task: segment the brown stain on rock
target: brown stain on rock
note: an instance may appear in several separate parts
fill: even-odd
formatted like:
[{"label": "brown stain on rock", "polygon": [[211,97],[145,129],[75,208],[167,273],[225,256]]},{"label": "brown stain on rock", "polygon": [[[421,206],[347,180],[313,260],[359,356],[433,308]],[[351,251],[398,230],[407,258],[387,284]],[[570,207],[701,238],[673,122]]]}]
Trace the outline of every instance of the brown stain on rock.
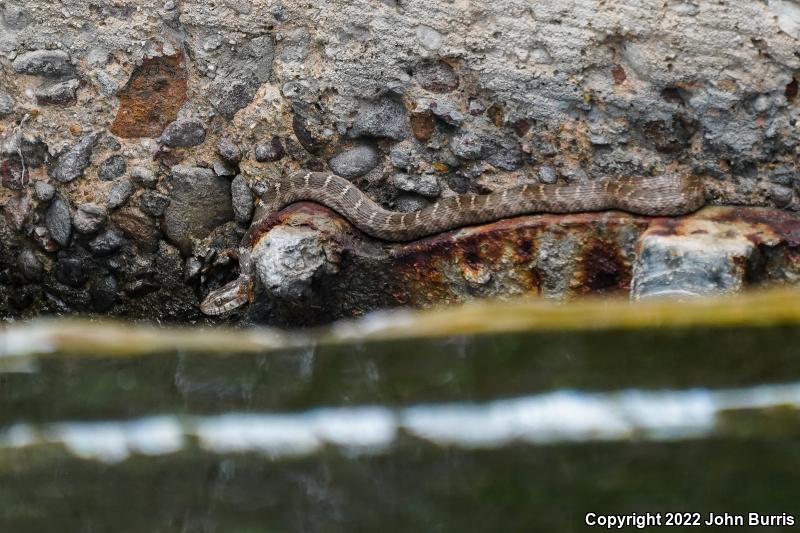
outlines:
[{"label": "brown stain on rock", "polygon": [[158,137],[168,124],[176,120],[179,110],[186,100],[187,94],[187,76],[180,53],[172,56],[161,56],[147,59],[135,69],[126,85],[119,93],[120,105],[116,116],[110,128],[111,133],[123,138]]}]

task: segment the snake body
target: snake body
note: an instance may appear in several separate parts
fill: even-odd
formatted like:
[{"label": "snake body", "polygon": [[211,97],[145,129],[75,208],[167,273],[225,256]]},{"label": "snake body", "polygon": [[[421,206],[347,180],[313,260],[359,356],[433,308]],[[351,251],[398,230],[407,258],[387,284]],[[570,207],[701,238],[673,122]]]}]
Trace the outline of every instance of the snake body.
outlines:
[{"label": "snake body", "polygon": [[[528,184],[488,194],[467,194],[445,198],[416,212],[401,213],[384,209],[347,180],[334,174],[299,171],[270,184],[260,198],[269,212],[276,212],[290,204],[300,201],[314,201],[337,211],[361,231],[373,237],[388,241],[408,241],[465,226],[485,223],[519,215],[538,213],[567,213],[616,210],[647,216],[677,216],[694,212],[705,203],[704,190],[699,180],[687,174],[667,173],[647,178],[623,178],[565,185]],[[246,302],[249,282],[249,248],[240,250],[240,278],[209,294],[200,307],[204,313],[213,315],[223,313]]]}]

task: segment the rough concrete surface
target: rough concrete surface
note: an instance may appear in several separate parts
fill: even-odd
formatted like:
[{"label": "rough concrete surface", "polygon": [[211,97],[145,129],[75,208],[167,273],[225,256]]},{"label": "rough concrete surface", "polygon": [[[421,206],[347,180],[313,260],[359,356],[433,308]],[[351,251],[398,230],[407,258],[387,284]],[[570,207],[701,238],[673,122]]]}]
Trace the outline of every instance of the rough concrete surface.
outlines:
[{"label": "rough concrete surface", "polygon": [[[344,0],[338,2],[150,0],[0,0],[0,311],[4,318],[77,311],[180,320],[198,319],[197,303],[209,290],[236,276],[235,249],[251,221],[246,186],[257,196],[265,180],[300,168],[337,169],[388,209],[415,210],[440,196],[497,190],[525,182],[561,183],[674,171],[693,174],[704,181],[711,203],[776,207],[791,215],[800,209],[798,169],[800,97],[800,3],[790,0],[748,2],[683,0],[437,2]],[[484,282],[478,295],[508,295],[513,284]],[[554,294],[565,293],[567,278],[549,279]],[[356,301],[381,300],[367,293],[351,295]],[[558,253],[549,256],[557,273]],[[17,259],[24,256],[25,276]]]}]

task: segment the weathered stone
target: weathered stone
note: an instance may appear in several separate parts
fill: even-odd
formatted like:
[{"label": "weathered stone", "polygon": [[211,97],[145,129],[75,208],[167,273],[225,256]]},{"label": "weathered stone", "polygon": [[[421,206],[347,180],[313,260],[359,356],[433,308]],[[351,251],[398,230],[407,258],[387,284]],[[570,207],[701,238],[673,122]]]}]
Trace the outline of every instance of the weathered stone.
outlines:
[{"label": "weathered stone", "polygon": [[252,259],[258,279],[267,292],[284,299],[298,299],[307,294],[315,276],[325,268],[326,258],[319,234],[315,231],[304,227],[295,227],[277,226],[256,244],[253,250]]},{"label": "weathered stone", "polygon": [[772,183],[786,187],[792,187],[794,182],[795,174],[794,169],[787,166],[783,166],[771,170],[768,176]]},{"label": "weathered stone", "polygon": [[393,175],[390,179],[392,184],[398,189],[403,191],[416,193],[429,198],[434,198],[439,196],[441,189],[438,180],[435,175],[426,174],[411,176],[407,174],[398,173]]},{"label": "weathered stone", "polygon": [[252,193],[245,179],[240,174],[231,181],[231,187],[232,205],[235,219],[242,224],[248,224],[252,218],[254,207],[254,201]]},{"label": "weathered stone", "polygon": [[449,144],[451,151],[457,156],[463,159],[470,160],[479,159],[482,155],[484,143],[480,135],[471,131],[465,131],[454,135]]},{"label": "weathered stone", "polygon": [[697,225],[696,229],[682,228],[681,234],[666,234],[670,230],[658,226],[652,227],[642,235],[639,244],[639,252],[634,265],[631,296],[636,299],[657,296],[691,297],[739,291],[745,283],[748,265],[756,249],[754,243],[743,234],[732,232],[728,224],[699,220],[688,223]]},{"label": "weathered stone", "polygon": [[74,288],[81,288],[87,282],[90,272],[86,257],[82,254],[74,253],[67,253],[61,251],[54,267],[55,278],[60,282]]},{"label": "weathered stone", "polygon": [[461,125],[466,118],[459,108],[458,104],[453,100],[448,97],[439,97],[429,101],[421,102],[419,108],[423,109],[428,108],[434,115],[448,124],[455,126]]},{"label": "weathered stone", "polygon": [[422,64],[415,69],[414,76],[417,82],[426,90],[436,93],[446,93],[451,92],[460,86],[458,77],[451,66],[443,62],[427,62]]},{"label": "weathered stone", "polygon": [[793,192],[792,188],[787,187],[780,185],[773,185],[770,189],[770,197],[777,207],[785,207],[789,205],[793,198]]},{"label": "weathered stone", "polygon": [[155,186],[157,182],[157,178],[154,172],[146,167],[136,166],[130,171],[131,178],[135,184],[142,186],[151,188]]},{"label": "weathered stone", "polygon": [[59,195],[56,195],[50,205],[46,213],[45,220],[46,227],[51,237],[56,243],[62,247],[66,247],[69,243],[72,230],[72,221],[69,207],[65,199]]},{"label": "weathered stone", "polygon": [[90,291],[91,298],[94,309],[99,312],[105,312],[112,308],[118,298],[119,289],[117,280],[115,276],[110,274],[97,279],[92,285]]},{"label": "weathered stone", "polygon": [[242,155],[241,149],[238,147],[230,137],[221,137],[217,146],[217,150],[220,156],[226,161],[232,164],[237,164],[241,161]]},{"label": "weathered stone", "polygon": [[350,133],[351,137],[365,136],[390,138],[396,140],[401,140],[408,136],[409,130],[409,125],[405,107],[400,103],[392,99],[385,98],[375,102],[368,102],[362,105],[359,110]]},{"label": "weathered stone", "polygon": [[133,182],[129,179],[122,179],[115,183],[111,190],[107,199],[107,207],[113,210],[125,204],[132,195],[135,189]]},{"label": "weathered stone", "polygon": [[60,155],[55,164],[50,170],[50,176],[57,181],[64,183],[69,182],[83,175],[84,169],[89,166],[92,152],[95,143],[99,136],[98,132],[86,134],[77,144]]},{"label": "weathered stone", "polygon": [[487,160],[490,164],[497,168],[510,171],[519,169],[523,163],[522,152],[518,145],[514,140],[503,139],[493,142]]},{"label": "weathered stone", "polygon": [[17,264],[22,274],[27,281],[32,282],[37,282],[42,278],[43,270],[43,265],[34,252],[27,248],[22,250],[17,258]]},{"label": "weathered stone", "polygon": [[1,90],[0,91],[0,118],[10,114],[14,111],[16,104],[15,99],[7,93]]},{"label": "weathered stone", "polygon": [[89,234],[97,232],[103,225],[106,222],[107,212],[106,208],[93,203],[85,203],[80,205],[74,216],[73,224],[77,232],[84,234]]},{"label": "weathered stone", "polygon": [[558,178],[557,174],[554,168],[547,165],[545,165],[539,168],[538,174],[538,178],[541,183],[548,184],[555,184]]},{"label": "weathered stone", "polygon": [[122,231],[137,248],[146,252],[153,252],[157,250],[159,245],[160,233],[150,218],[139,210],[130,206],[124,206],[113,213],[112,218],[118,229]]},{"label": "weathered stone", "polygon": [[74,104],[77,99],[76,93],[79,87],[79,81],[76,79],[68,79],[68,80],[46,83],[37,88],[34,92],[37,104],[42,105],[58,105],[65,106]]},{"label": "weathered stone", "polygon": [[189,147],[198,145],[204,143],[206,132],[204,124],[200,121],[195,119],[181,119],[173,122],[166,127],[161,136],[161,142],[165,145],[172,148],[179,147]]},{"label": "weathered stone", "polygon": [[375,147],[368,145],[360,145],[340,153],[329,160],[329,167],[338,175],[349,178],[353,178],[362,176],[366,174],[378,165],[379,159],[379,155]]},{"label": "weathered stone", "polygon": [[34,193],[36,198],[41,201],[46,202],[51,200],[54,196],[56,191],[55,187],[51,184],[45,181],[37,181],[34,185]]},{"label": "weathered stone", "polygon": [[0,162],[0,183],[6,188],[16,190],[22,190],[26,185],[29,179],[29,174],[28,170],[24,168],[19,158],[11,158]]},{"label": "weathered stone", "polygon": [[125,158],[119,155],[113,155],[102,162],[99,168],[98,175],[101,180],[108,181],[114,180],[116,178],[123,175],[127,170],[127,163]]},{"label": "weathered stone", "polygon": [[217,176],[230,177],[236,175],[236,168],[224,161],[220,159],[216,159],[212,164],[212,168],[214,172]]},{"label": "weathered stone", "polygon": [[187,84],[187,77],[180,54],[164,56],[144,59],[143,64],[135,69],[126,85],[118,94],[120,105],[113,123],[109,129],[114,134],[122,138],[143,137],[158,137],[166,126],[177,118],[178,112],[186,100]]},{"label": "weathered stone", "polygon": [[142,211],[154,217],[159,217],[163,215],[170,202],[169,197],[154,191],[145,191],[139,199]]},{"label": "weathered stone", "polygon": [[400,212],[414,212],[424,208],[428,205],[428,202],[420,196],[413,194],[400,194],[394,201],[394,209]]},{"label": "weathered stone", "polygon": [[215,106],[217,110],[224,118],[231,119],[240,110],[249,105],[260,86],[268,80],[271,72],[274,53],[274,46],[271,34],[267,34],[248,39],[240,46],[221,49],[213,53],[220,55],[216,63],[215,79],[212,88],[215,95]]},{"label": "weathered stone", "polygon": [[163,229],[168,239],[179,248],[184,255],[191,253],[191,240],[195,238],[203,238],[215,227],[233,218],[230,183],[225,179],[215,176],[211,170],[195,167],[173,166],[168,182],[171,188],[171,201],[164,214]]},{"label": "weathered stone", "polygon": [[421,112],[415,112],[410,115],[410,123],[413,136],[419,141],[426,142],[432,138],[436,128],[436,122],[433,115],[430,111],[425,111]]},{"label": "weathered stone", "polygon": [[21,54],[14,59],[12,67],[16,72],[49,77],[66,75],[72,73],[73,67],[69,62],[69,56],[66,52],[59,50],[37,50]]},{"label": "weathered stone", "polygon": [[124,237],[119,231],[112,229],[108,229],[97,236],[88,243],[89,248],[95,256],[107,256],[112,254],[119,250],[124,243]]},{"label": "weathered stone", "polygon": [[255,159],[259,162],[270,162],[277,161],[283,158],[285,154],[285,151],[282,143],[279,137],[273,137],[269,143],[258,144],[255,149]]}]

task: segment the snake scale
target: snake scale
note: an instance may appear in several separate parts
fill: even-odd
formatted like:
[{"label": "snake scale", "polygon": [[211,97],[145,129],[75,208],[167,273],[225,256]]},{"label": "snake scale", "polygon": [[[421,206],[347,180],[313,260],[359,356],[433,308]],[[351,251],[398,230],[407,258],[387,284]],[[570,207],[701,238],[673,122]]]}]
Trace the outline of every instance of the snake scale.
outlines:
[{"label": "snake scale", "polygon": [[[388,241],[408,241],[465,226],[490,222],[523,214],[548,213],[552,214],[615,210],[649,216],[677,216],[694,212],[705,203],[705,193],[699,180],[690,175],[669,173],[647,178],[629,178],[607,179],[568,185],[528,184],[484,195],[468,194],[448,197],[415,212],[401,213],[384,209],[347,180],[334,174],[299,171],[270,184],[260,198],[269,212],[275,212],[292,203],[300,201],[314,201],[337,211],[361,231],[373,237]],[[240,278],[209,294],[200,306],[204,314],[219,315],[247,302],[250,270],[249,248],[240,248]]]}]

